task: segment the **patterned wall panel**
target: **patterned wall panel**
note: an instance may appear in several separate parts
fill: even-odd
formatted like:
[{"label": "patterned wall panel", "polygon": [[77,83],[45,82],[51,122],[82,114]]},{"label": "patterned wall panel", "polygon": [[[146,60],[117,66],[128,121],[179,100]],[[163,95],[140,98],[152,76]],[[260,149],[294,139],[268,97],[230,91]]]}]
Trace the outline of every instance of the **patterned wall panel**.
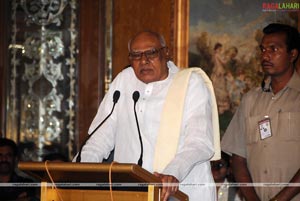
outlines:
[{"label": "patterned wall panel", "polygon": [[75,129],[77,70],[78,38],[78,4],[77,0],[13,0],[11,3],[11,15],[12,31],[10,49],[9,95],[7,99],[7,135],[19,143],[23,152],[22,160],[41,160],[44,155],[51,152],[60,152],[71,157],[74,151]]}]

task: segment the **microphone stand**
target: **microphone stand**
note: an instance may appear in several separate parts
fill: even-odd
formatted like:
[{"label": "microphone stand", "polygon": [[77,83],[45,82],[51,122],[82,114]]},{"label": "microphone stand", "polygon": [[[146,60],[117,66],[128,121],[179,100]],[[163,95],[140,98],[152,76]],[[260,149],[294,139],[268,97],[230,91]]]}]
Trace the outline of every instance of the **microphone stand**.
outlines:
[{"label": "microphone stand", "polygon": [[83,148],[86,143],[91,137],[104,123],[111,115],[113,113],[115,106],[119,99],[120,95],[120,91],[116,90],[113,95],[113,101],[114,103],[111,111],[101,123],[92,131],[90,135],[87,136],[87,137],[81,146],[76,159],[76,162],[80,162],[81,160],[81,153]]},{"label": "microphone stand", "polygon": [[140,96],[139,92],[137,91],[135,91],[132,96],[132,97],[134,101],[134,110],[135,118],[137,126],[139,137],[140,144],[141,148],[141,153],[138,161],[138,165],[142,167],[143,161],[143,146],[141,134],[138,120],[136,110],[136,104]]}]

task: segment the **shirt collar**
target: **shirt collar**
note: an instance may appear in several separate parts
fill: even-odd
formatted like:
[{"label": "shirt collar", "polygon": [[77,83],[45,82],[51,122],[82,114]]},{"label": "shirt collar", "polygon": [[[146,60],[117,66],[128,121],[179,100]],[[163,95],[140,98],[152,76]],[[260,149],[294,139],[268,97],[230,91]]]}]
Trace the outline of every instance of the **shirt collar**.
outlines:
[{"label": "shirt collar", "polygon": [[295,70],[293,75],[287,84],[287,88],[288,87],[292,89],[297,90],[299,93],[300,91],[300,76]]},{"label": "shirt collar", "polygon": [[172,61],[168,61],[167,64],[167,65],[169,69],[169,74],[174,74],[178,72],[179,70],[179,69]]},{"label": "shirt collar", "polygon": [[[300,92],[300,76],[295,70],[291,78],[285,87],[286,89],[286,87],[296,90]],[[261,87],[264,92],[269,92],[273,91],[271,89],[271,79],[269,75],[266,79],[265,77],[264,80],[262,82]]]}]

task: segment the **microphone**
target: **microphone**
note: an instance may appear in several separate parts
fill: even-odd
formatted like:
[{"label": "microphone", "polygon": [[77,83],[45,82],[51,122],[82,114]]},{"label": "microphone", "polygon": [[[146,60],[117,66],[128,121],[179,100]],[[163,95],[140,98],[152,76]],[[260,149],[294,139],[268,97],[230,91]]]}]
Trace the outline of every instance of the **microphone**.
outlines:
[{"label": "microphone", "polygon": [[140,157],[138,161],[138,165],[141,166],[142,166],[143,162],[143,144],[141,135],[140,130],[140,129],[137,117],[136,110],[136,104],[140,96],[140,93],[137,91],[135,91],[132,96],[132,97],[134,101],[134,110],[135,118],[137,126],[139,137],[140,144],[141,148],[141,152]]},{"label": "microphone", "polygon": [[114,90],[113,99],[113,106],[111,111],[101,123],[92,131],[90,135],[87,136],[87,137],[81,146],[76,159],[76,162],[80,162],[81,160],[81,153],[83,148],[86,143],[90,138],[103,124],[111,115],[113,113],[115,106],[118,101],[120,97],[120,91],[116,90],[115,92]]}]

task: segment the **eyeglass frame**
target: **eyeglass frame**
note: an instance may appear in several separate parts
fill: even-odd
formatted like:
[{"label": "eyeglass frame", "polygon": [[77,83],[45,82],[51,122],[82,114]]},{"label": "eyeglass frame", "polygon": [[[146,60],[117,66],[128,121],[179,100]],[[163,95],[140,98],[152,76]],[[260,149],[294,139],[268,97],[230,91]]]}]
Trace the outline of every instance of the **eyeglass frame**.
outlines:
[{"label": "eyeglass frame", "polygon": [[[162,46],[164,47],[157,48],[153,48],[149,50],[144,51],[130,52],[129,52],[128,56],[130,60],[132,60],[137,61],[142,59],[143,58],[143,54],[147,59],[154,59],[158,57],[162,49],[167,48],[166,46]],[[140,57],[138,58],[133,59],[132,56],[133,52],[135,54],[140,54]],[[149,53],[153,53],[153,51],[157,52],[154,54],[156,54],[155,56],[151,56],[149,57],[150,56],[146,54]]]}]

